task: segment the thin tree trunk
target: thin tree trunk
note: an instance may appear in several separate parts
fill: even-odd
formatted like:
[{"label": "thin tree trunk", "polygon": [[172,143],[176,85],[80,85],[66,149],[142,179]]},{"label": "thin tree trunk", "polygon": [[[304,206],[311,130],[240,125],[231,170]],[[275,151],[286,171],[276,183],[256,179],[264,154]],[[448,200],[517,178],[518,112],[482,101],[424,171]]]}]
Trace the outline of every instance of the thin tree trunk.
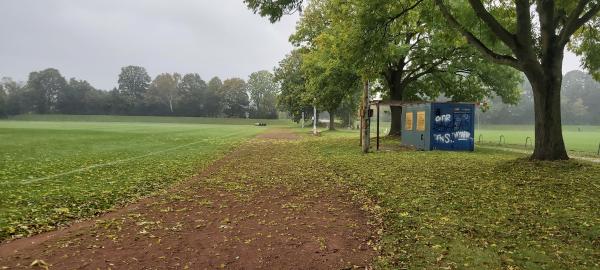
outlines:
[{"label": "thin tree trunk", "polygon": [[329,111],[329,130],[335,130],[335,121],[334,123],[335,118],[334,113],[333,111]]},{"label": "thin tree trunk", "polygon": [[528,76],[532,86],[534,95],[535,129],[535,143],[534,152],[530,159],[539,160],[565,160],[569,159],[565,146],[562,133],[561,112],[561,94],[560,94],[562,79],[561,67],[555,64],[555,68],[546,69],[544,73],[547,76],[532,78]]},{"label": "thin tree trunk", "polygon": [[362,149],[363,153],[368,153],[370,146],[370,120],[368,116],[369,108],[370,108],[369,101],[369,83],[366,79],[364,82],[363,97],[362,106],[363,104],[362,117],[361,121],[362,123],[362,128],[361,132],[362,136],[361,138],[362,142]]}]

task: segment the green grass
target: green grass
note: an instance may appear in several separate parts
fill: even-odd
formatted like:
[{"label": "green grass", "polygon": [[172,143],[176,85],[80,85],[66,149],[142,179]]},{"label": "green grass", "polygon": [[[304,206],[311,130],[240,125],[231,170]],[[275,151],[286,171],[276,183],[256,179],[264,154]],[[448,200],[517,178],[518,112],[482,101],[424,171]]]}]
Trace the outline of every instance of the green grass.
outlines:
[{"label": "green grass", "polygon": [[[79,122],[61,121],[0,121],[0,240],[11,236],[28,235],[52,229],[63,222],[97,214],[160,189],[180,180],[188,178],[240,142],[261,132],[264,128],[247,125],[228,125],[161,123],[164,119],[145,118],[95,117],[81,117]],[[99,118],[119,121],[105,122],[92,122]],[[139,122],[123,122],[132,118]]]},{"label": "green grass", "polygon": [[[492,125],[488,126],[482,126],[480,129],[476,130],[476,141],[478,141],[480,135],[482,135],[482,140],[488,142],[499,143],[500,136],[503,134],[506,140],[506,144],[525,147],[525,139],[528,137],[534,138],[534,130],[533,126],[527,125]],[[597,153],[600,142],[600,126],[563,126],[563,137],[568,151],[593,153]]]},{"label": "green grass", "polygon": [[9,120],[24,121],[75,121],[98,122],[121,122],[152,123],[178,123],[201,124],[216,124],[239,125],[249,125],[258,122],[268,123],[268,125],[287,126],[292,124],[292,120],[282,119],[252,119],[230,118],[218,118],[196,117],[187,117],[143,116],[124,116],[102,115],[72,115],[50,114],[41,115],[35,114],[28,114],[26,115],[20,115],[9,117]]},{"label": "green grass", "polygon": [[383,223],[380,242],[381,256],[378,261],[379,267],[386,269],[599,269],[600,262],[600,165],[583,162],[530,162],[525,159],[526,155],[498,150],[480,149],[474,152],[409,151],[381,152],[362,155],[356,141],[357,134],[348,132],[325,132],[316,142],[308,142],[305,147],[318,148],[321,160],[328,160],[322,166],[324,171],[335,171],[339,180],[377,203],[374,211],[380,213]]}]

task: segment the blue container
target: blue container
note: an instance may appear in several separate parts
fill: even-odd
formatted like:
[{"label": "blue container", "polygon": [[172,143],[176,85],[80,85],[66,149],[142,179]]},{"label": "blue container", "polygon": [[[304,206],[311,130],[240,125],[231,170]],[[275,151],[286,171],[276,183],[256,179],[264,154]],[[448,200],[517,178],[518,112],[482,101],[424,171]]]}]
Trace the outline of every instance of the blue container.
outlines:
[{"label": "blue container", "polygon": [[404,105],[402,120],[403,125],[402,138],[402,144],[406,146],[411,146],[421,150],[439,150],[462,151],[474,151],[474,139],[475,105],[468,103],[416,103]]}]

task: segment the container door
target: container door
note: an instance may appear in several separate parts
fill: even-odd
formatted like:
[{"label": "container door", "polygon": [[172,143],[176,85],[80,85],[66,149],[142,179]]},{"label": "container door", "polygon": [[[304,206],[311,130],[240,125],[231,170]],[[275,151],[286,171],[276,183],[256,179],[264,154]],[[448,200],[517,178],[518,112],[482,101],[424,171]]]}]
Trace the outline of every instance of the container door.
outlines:
[{"label": "container door", "polygon": [[454,126],[452,119],[453,119],[453,115],[444,111],[440,108],[436,108],[433,116],[432,131],[431,136],[432,149],[437,150],[453,150],[453,143],[452,134]]},{"label": "container door", "polygon": [[426,111],[417,111],[416,116],[417,121],[416,122],[416,130],[418,133],[419,139],[418,144],[418,148],[422,150],[427,150],[425,140],[426,140],[425,135],[426,137]]}]

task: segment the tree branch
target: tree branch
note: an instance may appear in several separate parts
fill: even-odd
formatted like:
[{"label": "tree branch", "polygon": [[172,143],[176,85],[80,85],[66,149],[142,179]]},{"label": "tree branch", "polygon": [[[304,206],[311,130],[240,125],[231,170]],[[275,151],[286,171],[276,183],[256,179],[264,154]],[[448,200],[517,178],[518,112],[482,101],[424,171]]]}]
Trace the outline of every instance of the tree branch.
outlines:
[{"label": "tree branch", "polygon": [[476,37],[455,19],[450,12],[443,2],[443,0],[435,0],[436,5],[439,7],[443,15],[447,21],[451,26],[455,28],[466,38],[468,42],[481,52],[483,56],[487,58],[491,61],[498,64],[507,65],[519,70],[522,70],[522,67],[517,59],[509,55],[504,55],[496,53],[490,49],[480,40]]},{"label": "tree branch", "polygon": [[527,50],[528,54],[533,54],[534,49],[533,48],[533,38],[531,30],[532,29],[530,9],[531,6],[529,0],[517,0],[516,3],[517,28],[516,35],[518,44],[523,47]]},{"label": "tree branch", "polygon": [[583,12],[585,7],[589,2],[588,0],[580,0],[577,6],[569,15],[566,22],[564,27],[559,35],[559,41],[562,46],[565,46],[568,42],[571,36],[581,27],[595,16],[600,10],[600,3],[591,6],[591,7],[583,16],[579,17],[582,12]]},{"label": "tree branch", "polygon": [[410,11],[416,8],[420,3],[424,1],[425,0],[417,0],[414,4],[408,7],[397,14],[387,19],[385,23],[384,24],[384,35],[388,32],[389,26],[389,25],[397,19],[403,16]]},{"label": "tree branch", "polygon": [[494,16],[489,13],[485,8],[481,0],[469,0],[470,5],[474,10],[477,16],[484,21],[484,22],[500,40],[510,48],[514,52],[516,49],[515,35],[510,32],[495,19]]}]

